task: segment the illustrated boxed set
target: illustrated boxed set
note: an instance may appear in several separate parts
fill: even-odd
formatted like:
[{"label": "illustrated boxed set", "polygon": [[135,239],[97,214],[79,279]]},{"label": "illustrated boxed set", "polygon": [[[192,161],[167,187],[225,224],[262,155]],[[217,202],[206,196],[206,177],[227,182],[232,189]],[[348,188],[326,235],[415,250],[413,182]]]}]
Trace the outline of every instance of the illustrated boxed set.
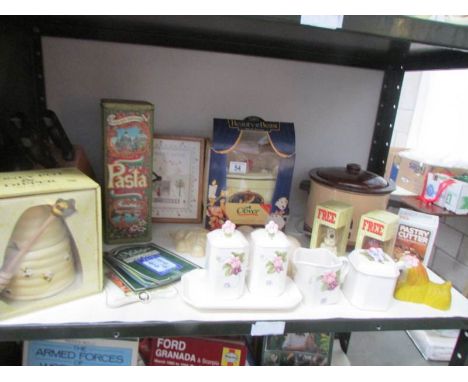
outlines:
[{"label": "illustrated boxed set", "polygon": [[98,292],[102,289],[102,256],[100,186],[78,170],[73,168],[62,169],[26,171],[0,174],[0,215],[8,218],[2,220],[0,232],[0,319],[50,306]]},{"label": "illustrated boxed set", "polygon": [[152,182],[153,112],[154,108],[152,104],[140,101],[102,100],[102,119],[104,134],[104,154],[105,200],[104,205],[105,241],[109,244],[150,241],[152,236]]},{"label": "illustrated boxed set", "polygon": [[211,230],[221,228],[225,221],[229,220],[237,225],[243,224],[261,226],[272,220],[282,229],[289,215],[289,198],[295,158],[295,138],[294,127],[293,123],[275,122],[267,122],[255,117],[251,117],[244,120],[224,119],[214,119],[214,125],[208,179],[208,192],[206,204],[206,218],[205,227]]}]

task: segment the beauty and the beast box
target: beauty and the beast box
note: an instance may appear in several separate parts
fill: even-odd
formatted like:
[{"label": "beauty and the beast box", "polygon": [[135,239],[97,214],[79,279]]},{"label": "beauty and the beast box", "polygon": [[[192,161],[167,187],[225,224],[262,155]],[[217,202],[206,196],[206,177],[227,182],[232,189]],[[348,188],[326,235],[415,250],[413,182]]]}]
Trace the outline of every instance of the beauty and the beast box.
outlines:
[{"label": "beauty and the beast box", "polygon": [[4,173],[0,174],[0,216],[4,217],[0,223],[0,319],[58,304],[100,291],[102,287],[102,246],[100,190],[99,185],[75,168],[44,170]]},{"label": "beauty and the beast box", "polygon": [[140,101],[108,100],[101,100],[102,118],[104,133],[104,151],[105,199],[104,203],[105,241],[110,244],[150,241],[152,236],[152,160],[154,107],[151,103]]},{"label": "beauty and the beast box", "polygon": [[273,220],[282,229],[286,223],[289,212],[288,204],[295,159],[295,135],[293,123],[275,122],[267,122],[257,118],[248,118],[244,120],[220,119],[214,119],[214,126],[209,168],[207,206],[205,226],[211,230],[221,228],[225,221],[229,220],[238,225],[265,225],[269,220]]}]

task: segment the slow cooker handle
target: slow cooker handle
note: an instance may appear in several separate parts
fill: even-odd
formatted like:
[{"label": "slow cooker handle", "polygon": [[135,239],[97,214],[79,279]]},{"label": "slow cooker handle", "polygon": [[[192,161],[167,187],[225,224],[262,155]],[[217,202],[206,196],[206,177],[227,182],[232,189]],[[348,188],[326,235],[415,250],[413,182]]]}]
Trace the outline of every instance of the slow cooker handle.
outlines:
[{"label": "slow cooker handle", "polygon": [[348,163],[346,166],[346,172],[347,172],[351,174],[355,175],[359,174],[361,170],[361,166],[359,164],[353,163]]}]

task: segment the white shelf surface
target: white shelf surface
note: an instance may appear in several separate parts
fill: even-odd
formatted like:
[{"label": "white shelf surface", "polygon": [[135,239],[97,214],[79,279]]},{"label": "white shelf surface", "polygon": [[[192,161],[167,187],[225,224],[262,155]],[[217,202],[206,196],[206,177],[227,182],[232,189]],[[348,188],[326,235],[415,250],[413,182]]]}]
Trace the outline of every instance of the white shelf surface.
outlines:
[{"label": "white shelf surface", "polygon": [[[181,294],[181,286],[180,281],[169,288],[176,288],[178,293],[168,294],[172,297],[153,298],[149,304],[135,303],[116,308],[111,308],[106,305],[106,296],[105,291],[97,294],[31,313],[0,321],[0,330],[5,330],[9,327],[28,326],[40,326],[70,324],[83,324],[87,325],[111,323],[178,323],[198,321],[202,322],[245,321],[270,321],[319,320],[329,319],[350,320],[356,319],[375,320],[393,319],[398,320],[415,319],[460,318],[464,321],[468,319],[468,300],[460,293],[452,288],[452,305],[450,310],[442,311],[420,304],[408,303],[394,300],[389,310],[383,312],[359,310],[351,305],[343,295],[338,304],[322,306],[307,306],[301,302],[297,307],[291,310],[248,310],[230,311],[215,310],[203,311],[192,307],[183,301]],[[166,248],[173,249],[172,239],[169,234],[182,228],[195,227],[197,225],[154,224],[153,241]],[[204,258],[194,258],[190,256],[185,256],[202,267],[204,263]],[[442,281],[438,276],[430,272],[431,279],[436,282]]]}]

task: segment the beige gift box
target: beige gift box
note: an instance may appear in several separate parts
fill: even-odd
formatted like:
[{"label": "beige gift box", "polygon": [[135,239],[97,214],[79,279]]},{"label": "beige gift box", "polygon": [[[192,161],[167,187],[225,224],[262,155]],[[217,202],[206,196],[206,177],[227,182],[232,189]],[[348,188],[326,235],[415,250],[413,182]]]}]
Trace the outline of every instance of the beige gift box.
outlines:
[{"label": "beige gift box", "polygon": [[103,283],[102,274],[102,238],[100,190],[99,185],[75,168],[40,170],[5,173],[0,173],[0,214],[3,218],[0,222],[0,319],[40,309],[65,302],[101,291]]}]

